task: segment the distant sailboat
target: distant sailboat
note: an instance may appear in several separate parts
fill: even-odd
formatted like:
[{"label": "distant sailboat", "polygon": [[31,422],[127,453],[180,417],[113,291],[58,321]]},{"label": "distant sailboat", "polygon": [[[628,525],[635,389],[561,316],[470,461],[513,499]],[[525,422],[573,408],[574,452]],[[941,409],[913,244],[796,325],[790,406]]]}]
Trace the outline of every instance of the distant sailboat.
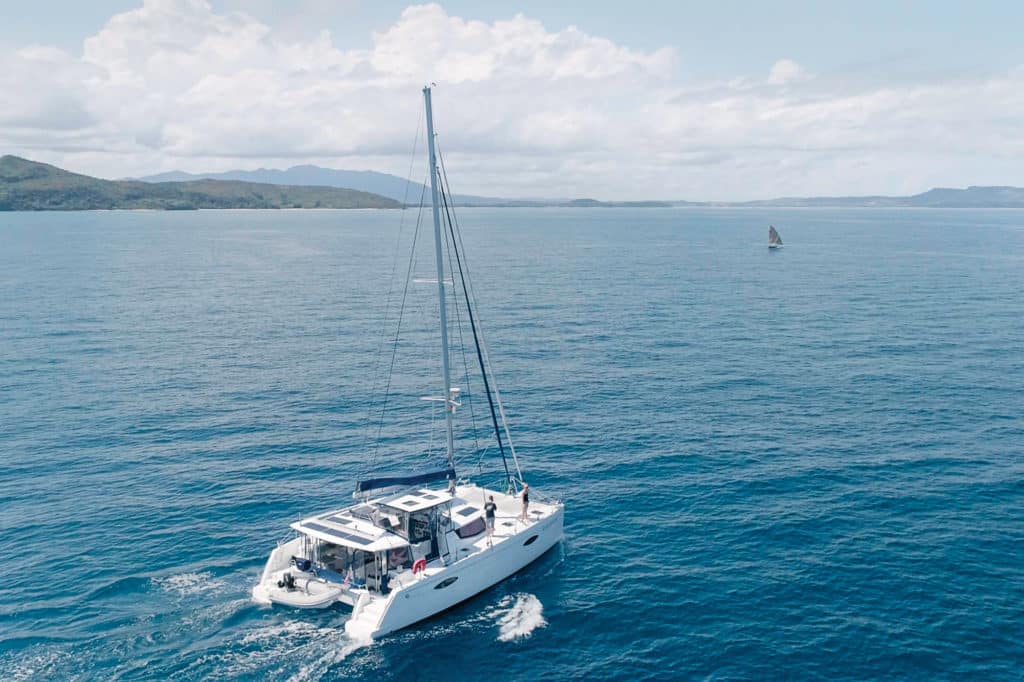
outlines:
[{"label": "distant sailboat", "polygon": [[779,234],[773,226],[769,226],[769,243],[768,245],[770,249],[777,249],[782,247],[783,243],[781,238]]}]

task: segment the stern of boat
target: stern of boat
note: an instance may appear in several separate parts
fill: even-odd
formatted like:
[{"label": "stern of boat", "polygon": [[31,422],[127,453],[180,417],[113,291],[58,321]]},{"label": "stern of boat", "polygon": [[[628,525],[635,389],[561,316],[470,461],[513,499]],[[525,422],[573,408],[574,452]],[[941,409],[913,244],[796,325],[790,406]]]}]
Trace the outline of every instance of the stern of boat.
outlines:
[{"label": "stern of boat", "polygon": [[296,537],[289,541],[279,544],[270,554],[262,572],[260,579],[253,588],[252,593],[253,602],[268,605],[273,603],[271,598],[272,588],[276,588],[281,576],[291,565],[291,557],[299,552],[301,548],[302,537]]},{"label": "stern of boat", "polygon": [[382,633],[380,629],[381,620],[386,613],[391,601],[390,596],[363,592],[355,602],[351,616],[345,623],[346,634],[353,640],[368,642],[386,633]]}]

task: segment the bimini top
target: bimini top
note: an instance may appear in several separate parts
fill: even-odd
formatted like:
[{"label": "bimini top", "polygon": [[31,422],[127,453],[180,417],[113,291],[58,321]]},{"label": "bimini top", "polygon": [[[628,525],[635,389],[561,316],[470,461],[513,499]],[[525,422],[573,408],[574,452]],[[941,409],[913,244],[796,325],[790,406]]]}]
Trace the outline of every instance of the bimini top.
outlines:
[{"label": "bimini top", "polygon": [[376,552],[408,545],[406,540],[384,529],[351,517],[332,512],[332,513],[316,517],[311,517],[291,524],[291,528],[304,534],[326,542],[351,548],[371,552]]}]

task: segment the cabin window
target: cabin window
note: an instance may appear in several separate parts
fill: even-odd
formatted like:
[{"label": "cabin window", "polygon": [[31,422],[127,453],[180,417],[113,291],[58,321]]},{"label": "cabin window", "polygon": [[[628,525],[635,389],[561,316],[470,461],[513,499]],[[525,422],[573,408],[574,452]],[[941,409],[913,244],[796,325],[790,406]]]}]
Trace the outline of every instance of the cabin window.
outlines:
[{"label": "cabin window", "polygon": [[524,546],[527,546],[531,544],[537,540],[538,536],[539,535],[533,535],[524,542]]},{"label": "cabin window", "polygon": [[486,525],[484,519],[481,517],[480,517],[461,527],[456,530],[457,535],[461,538],[466,538],[478,535],[486,530]]},{"label": "cabin window", "polygon": [[409,522],[409,541],[414,544],[425,541],[430,540],[430,529],[429,516],[424,513],[418,513],[410,515]]},{"label": "cabin window", "polygon": [[454,583],[458,578],[458,576],[454,576],[445,579],[436,585],[433,589],[442,589],[447,587]]},{"label": "cabin window", "polygon": [[388,555],[388,564],[390,569],[411,568],[413,562],[411,553],[408,546],[403,546],[389,550]]},{"label": "cabin window", "polygon": [[339,572],[343,572],[349,565],[349,551],[344,547],[324,542],[320,542],[318,556],[319,563],[326,568]]}]

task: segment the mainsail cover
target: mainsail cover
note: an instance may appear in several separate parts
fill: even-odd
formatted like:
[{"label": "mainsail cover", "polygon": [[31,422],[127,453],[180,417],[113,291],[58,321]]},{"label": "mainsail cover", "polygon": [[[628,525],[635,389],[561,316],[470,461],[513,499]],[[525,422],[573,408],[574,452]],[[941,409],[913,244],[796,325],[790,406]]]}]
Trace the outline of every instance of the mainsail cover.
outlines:
[{"label": "mainsail cover", "polygon": [[442,480],[454,481],[456,477],[454,468],[440,470],[414,475],[376,478],[356,482],[356,493],[363,493],[384,488],[415,486]]},{"label": "mainsail cover", "polygon": [[778,233],[773,226],[769,226],[769,244],[773,244],[782,245],[782,240]]}]

